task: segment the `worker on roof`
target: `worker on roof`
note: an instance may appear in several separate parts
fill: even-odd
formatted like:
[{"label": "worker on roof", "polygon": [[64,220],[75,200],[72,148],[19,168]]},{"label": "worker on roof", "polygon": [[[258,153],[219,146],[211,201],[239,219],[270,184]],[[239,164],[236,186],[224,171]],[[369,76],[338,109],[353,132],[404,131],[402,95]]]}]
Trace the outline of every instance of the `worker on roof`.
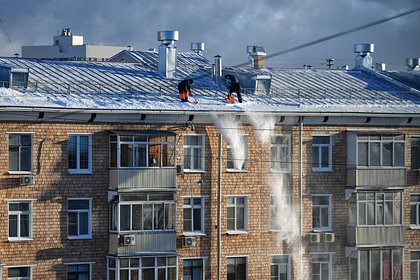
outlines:
[{"label": "worker on roof", "polygon": [[191,91],[191,87],[190,87],[193,82],[193,79],[188,79],[181,81],[178,85],[178,89],[180,96],[181,102],[188,102],[188,96],[193,96],[192,92]]},{"label": "worker on roof", "polygon": [[228,84],[228,94],[226,98],[225,99],[232,103],[235,103],[232,93],[236,92],[239,103],[242,103],[242,99],[240,91],[240,86],[239,82],[236,77],[230,74],[226,74],[225,77],[226,80]]}]

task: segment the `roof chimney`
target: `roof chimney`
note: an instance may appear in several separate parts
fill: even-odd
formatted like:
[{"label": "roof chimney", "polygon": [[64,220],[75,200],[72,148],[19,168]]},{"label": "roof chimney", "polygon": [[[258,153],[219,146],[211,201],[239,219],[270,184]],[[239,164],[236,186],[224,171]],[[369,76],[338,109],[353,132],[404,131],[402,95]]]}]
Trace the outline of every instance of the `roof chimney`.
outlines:
[{"label": "roof chimney", "polygon": [[174,78],[176,75],[176,48],[177,48],[174,44],[174,42],[179,40],[179,31],[157,31],[157,40],[163,43],[159,46],[158,57],[158,68],[159,72],[163,73],[167,78]]},{"label": "roof chimney", "polygon": [[372,68],[373,60],[369,53],[374,53],[374,44],[366,43],[360,43],[358,44],[354,44],[354,53],[358,54],[355,59],[355,67],[364,66],[362,67],[368,68]]},{"label": "roof chimney", "polygon": [[220,86],[221,82],[222,70],[222,57],[219,55],[217,55],[213,58],[215,58],[214,78],[218,86]]},{"label": "roof chimney", "polygon": [[408,66],[408,70],[413,71],[420,71],[420,58],[407,58],[406,61],[406,65]]},{"label": "roof chimney", "polygon": [[196,53],[199,54],[201,54],[202,51],[204,51],[204,43],[202,42],[195,42],[191,43],[191,50]]},{"label": "roof chimney", "polygon": [[252,58],[251,64],[252,62],[252,67],[257,68],[265,68],[265,61],[266,53],[263,47],[263,46],[247,46],[247,52],[249,53],[251,47],[252,47],[252,50],[250,54]]}]

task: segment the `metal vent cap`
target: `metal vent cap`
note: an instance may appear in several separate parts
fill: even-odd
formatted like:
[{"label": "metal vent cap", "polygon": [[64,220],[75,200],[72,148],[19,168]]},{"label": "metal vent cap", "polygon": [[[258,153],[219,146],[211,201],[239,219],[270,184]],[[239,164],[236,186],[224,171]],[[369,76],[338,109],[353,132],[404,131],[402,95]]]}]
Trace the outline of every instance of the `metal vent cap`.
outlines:
[{"label": "metal vent cap", "polygon": [[373,53],[374,51],[374,44],[366,43],[357,43],[359,44],[354,44],[354,52],[357,53]]},{"label": "metal vent cap", "polygon": [[191,50],[197,53],[201,53],[205,48],[205,44],[202,42],[192,42],[191,45]]},{"label": "metal vent cap", "polygon": [[179,40],[179,31],[158,31],[157,34],[157,39],[158,41],[162,41],[165,44],[169,44]]}]

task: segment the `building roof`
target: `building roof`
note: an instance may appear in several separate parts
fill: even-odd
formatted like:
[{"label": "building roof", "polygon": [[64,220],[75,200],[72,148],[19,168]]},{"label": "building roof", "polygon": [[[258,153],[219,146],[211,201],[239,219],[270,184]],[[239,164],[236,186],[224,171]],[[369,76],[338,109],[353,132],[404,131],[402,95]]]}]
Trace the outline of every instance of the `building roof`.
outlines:
[{"label": "building roof", "polygon": [[[263,69],[224,67],[224,73],[232,73],[236,75],[271,76],[271,89],[269,93],[259,93],[252,90],[243,94],[244,103],[228,104],[223,101],[226,91],[225,85],[218,87],[211,77],[211,63],[199,54],[191,53],[177,53],[177,79],[168,79],[157,71],[157,52],[129,52],[138,58],[139,63],[48,61],[14,58],[0,58],[0,67],[4,66],[29,69],[28,87],[24,89],[12,89],[0,88],[0,107],[41,108],[92,110],[160,111],[181,112],[189,111],[198,112],[220,111],[227,112],[272,112],[296,114],[308,113],[413,114],[420,115],[420,91],[411,84],[405,84],[388,75],[362,68],[346,71],[338,70],[265,68]],[[199,104],[181,103],[178,97],[177,83],[186,78],[194,78],[192,87],[194,96],[199,100]],[[414,79],[418,84],[418,75]]]}]

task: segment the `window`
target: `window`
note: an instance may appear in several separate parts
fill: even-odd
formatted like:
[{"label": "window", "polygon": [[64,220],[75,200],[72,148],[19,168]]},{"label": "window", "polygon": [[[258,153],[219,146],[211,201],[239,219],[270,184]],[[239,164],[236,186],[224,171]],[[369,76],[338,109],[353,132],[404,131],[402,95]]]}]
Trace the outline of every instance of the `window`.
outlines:
[{"label": "window", "polygon": [[9,171],[19,171],[32,172],[32,134],[9,134]]},{"label": "window", "polygon": [[91,199],[68,199],[68,234],[69,238],[91,238]]},{"label": "window", "polygon": [[376,167],[383,166],[387,167],[394,166],[405,166],[405,144],[404,135],[357,135],[357,150],[358,166]]},{"label": "window", "polygon": [[246,280],[247,278],[247,258],[245,257],[228,257],[227,260],[227,280]]},{"label": "window", "polygon": [[420,137],[411,137],[411,168],[414,169],[420,169]]},{"label": "window", "polygon": [[332,231],[331,218],[332,211],[331,209],[331,195],[312,195],[312,211],[313,231]]},{"label": "window", "polygon": [[24,239],[31,238],[32,232],[31,228],[32,224],[31,202],[25,201],[10,201],[8,205],[9,210],[8,214],[9,218],[9,240],[20,239]]},{"label": "window", "polygon": [[414,251],[410,253],[410,279],[413,280],[420,280],[420,251]]},{"label": "window", "polygon": [[295,220],[284,213],[292,213],[292,195],[286,194],[283,195],[270,196],[270,229],[274,231],[291,231],[293,226],[291,219]]},{"label": "window", "polygon": [[119,168],[140,167],[148,168],[149,167],[175,167],[175,138],[174,134],[167,131],[146,131],[144,132],[139,132],[139,135],[114,135],[110,135],[110,166]]},{"label": "window", "polygon": [[331,136],[313,136],[312,149],[312,167],[313,171],[332,171],[332,153],[331,140]]},{"label": "window", "polygon": [[[143,231],[175,231],[175,202],[173,199],[173,194],[165,194],[155,193],[153,194],[144,195],[145,197],[129,197],[120,196],[120,202],[111,204],[110,224],[111,230],[118,231],[130,231],[134,232]],[[131,201],[135,199],[137,201]]]},{"label": "window", "polygon": [[413,227],[419,227],[420,229],[420,194],[414,194],[410,196],[410,226]]},{"label": "window", "polygon": [[[358,251],[359,262],[355,261],[353,262],[354,264],[353,268],[350,272],[351,279],[381,280],[402,280],[402,249],[373,249],[371,250],[364,250]],[[358,269],[354,269],[358,266]]]},{"label": "window", "polygon": [[270,280],[289,280],[290,278],[290,268],[289,257],[286,255],[280,255],[276,256],[272,256],[271,258],[271,262],[270,266],[271,274]]},{"label": "window", "polygon": [[227,169],[233,171],[242,171],[247,170],[248,166],[248,136],[246,135],[242,135],[237,139],[236,139],[235,143],[231,143],[227,145]]},{"label": "window", "polygon": [[402,197],[401,192],[361,192],[357,194],[358,221],[357,222],[358,225],[400,225],[402,221],[402,213],[401,209],[402,201]]},{"label": "window", "polygon": [[164,257],[166,256],[155,257],[151,256],[143,256],[145,257],[121,258],[108,258],[108,279],[113,280],[117,279],[122,280],[138,280],[140,274],[142,279],[177,280],[177,258],[173,256]]},{"label": "window", "polygon": [[282,135],[276,135],[271,137],[271,171],[279,171],[288,172],[291,170],[290,147],[290,136]]},{"label": "window", "polygon": [[183,262],[183,280],[203,280],[204,278],[204,272],[203,259],[184,259]]},{"label": "window", "polygon": [[247,231],[247,197],[227,197],[227,227],[228,231]]},{"label": "window", "polygon": [[70,173],[90,173],[92,169],[92,157],[91,153],[92,141],[92,135],[69,135],[68,146],[68,168]]},{"label": "window", "polygon": [[[311,259],[312,279],[315,280],[331,280],[332,278],[332,269],[331,254],[327,253],[323,254],[311,254]],[[364,279],[366,278],[362,278],[360,279]]]},{"label": "window", "polygon": [[9,267],[8,270],[8,280],[30,280],[31,278],[31,267]]},{"label": "window", "polygon": [[184,233],[204,233],[204,199],[200,197],[190,197],[182,199],[184,203],[183,206],[183,229]]},{"label": "window", "polygon": [[204,151],[205,153],[204,144],[204,135],[185,135],[184,138],[184,169],[188,171],[204,171]]},{"label": "window", "polygon": [[87,280],[91,279],[91,265],[89,264],[68,264],[68,268],[67,277],[68,280]]}]

